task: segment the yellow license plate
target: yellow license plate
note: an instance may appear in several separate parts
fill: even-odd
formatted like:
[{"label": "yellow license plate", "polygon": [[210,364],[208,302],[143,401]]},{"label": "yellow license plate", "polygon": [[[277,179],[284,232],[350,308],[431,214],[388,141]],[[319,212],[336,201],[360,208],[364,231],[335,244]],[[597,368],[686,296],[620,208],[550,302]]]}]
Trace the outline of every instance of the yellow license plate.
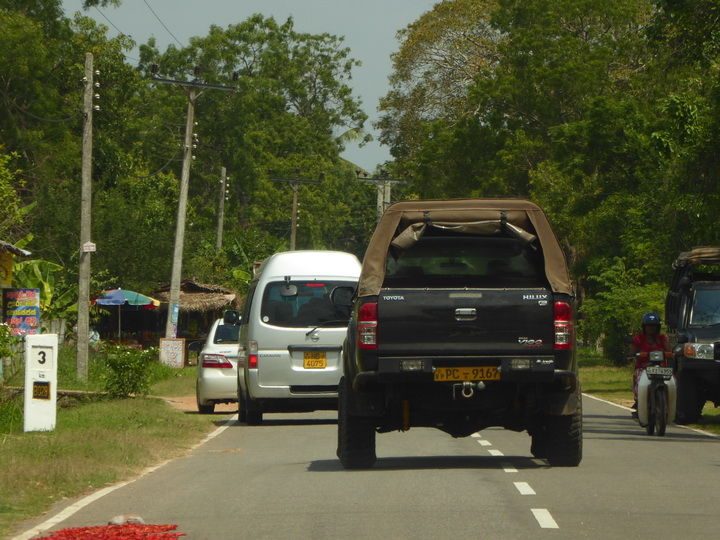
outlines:
[{"label": "yellow license plate", "polygon": [[304,362],[303,367],[306,369],[323,369],[327,367],[326,352],[318,352],[304,351]]},{"label": "yellow license plate", "polygon": [[434,374],[434,381],[468,381],[491,380],[500,380],[500,373],[495,366],[485,366],[483,367],[436,367]]}]

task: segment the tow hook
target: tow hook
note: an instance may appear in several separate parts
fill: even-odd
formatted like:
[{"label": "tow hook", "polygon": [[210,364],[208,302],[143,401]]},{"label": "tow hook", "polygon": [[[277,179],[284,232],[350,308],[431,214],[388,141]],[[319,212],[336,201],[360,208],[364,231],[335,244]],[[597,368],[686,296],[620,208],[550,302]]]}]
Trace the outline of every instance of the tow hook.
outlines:
[{"label": "tow hook", "polygon": [[483,390],[485,388],[485,384],[481,381],[476,383],[469,381],[463,381],[465,382],[454,384],[453,387],[453,397],[457,396],[457,391],[460,390],[460,394],[465,398],[470,398],[475,394],[475,389],[479,390]]}]

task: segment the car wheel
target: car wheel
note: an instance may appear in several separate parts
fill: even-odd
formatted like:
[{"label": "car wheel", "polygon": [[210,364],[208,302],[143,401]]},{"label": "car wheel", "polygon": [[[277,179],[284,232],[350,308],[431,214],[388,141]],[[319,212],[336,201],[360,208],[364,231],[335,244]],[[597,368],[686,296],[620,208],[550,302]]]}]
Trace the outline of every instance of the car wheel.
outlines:
[{"label": "car wheel", "polygon": [[198,385],[196,383],[196,401],[198,410],[200,414],[210,414],[214,413],[215,407],[215,403],[210,403],[206,405],[201,402]]},{"label": "car wheel", "polygon": [[238,421],[241,423],[247,423],[247,407],[245,398],[243,392],[238,385]]},{"label": "car wheel", "polygon": [[552,415],[547,416],[546,422],[545,457],[551,466],[568,467],[578,466],[582,459],[582,407],[580,401],[574,414],[564,416]]},{"label": "car wheel", "polygon": [[247,425],[257,426],[262,424],[263,418],[263,414],[262,410],[259,405],[255,402],[249,397],[245,397],[244,403],[246,406],[246,414],[245,416]]},{"label": "car wheel", "polygon": [[704,405],[704,401],[701,390],[700,383],[695,376],[684,371],[677,373],[677,392],[676,423],[681,425],[685,425],[695,423],[700,419]]},{"label": "car wheel", "polygon": [[376,433],[373,419],[369,417],[357,416],[349,414],[349,393],[353,391],[344,376],[339,383],[338,418],[338,441],[337,456],[345,469],[362,469],[371,468],[376,460]]}]

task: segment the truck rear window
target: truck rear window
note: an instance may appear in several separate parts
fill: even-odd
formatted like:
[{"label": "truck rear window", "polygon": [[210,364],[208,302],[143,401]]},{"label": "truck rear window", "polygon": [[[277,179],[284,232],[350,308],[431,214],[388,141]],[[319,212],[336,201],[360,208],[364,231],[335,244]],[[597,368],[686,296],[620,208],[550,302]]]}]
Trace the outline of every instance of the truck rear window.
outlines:
[{"label": "truck rear window", "polygon": [[264,323],[279,327],[294,328],[314,327],[322,323],[324,327],[340,327],[347,326],[350,318],[350,306],[336,306],[330,299],[331,292],[338,286],[346,286],[357,287],[357,282],[327,280],[322,281],[290,281],[294,294],[288,296],[286,283],[282,281],[268,283],[264,291],[261,308],[261,319]]},{"label": "truck rear window", "polygon": [[542,257],[532,246],[518,239],[501,237],[426,235],[408,250],[396,258],[392,255],[388,255],[384,287],[541,287],[547,285]]}]

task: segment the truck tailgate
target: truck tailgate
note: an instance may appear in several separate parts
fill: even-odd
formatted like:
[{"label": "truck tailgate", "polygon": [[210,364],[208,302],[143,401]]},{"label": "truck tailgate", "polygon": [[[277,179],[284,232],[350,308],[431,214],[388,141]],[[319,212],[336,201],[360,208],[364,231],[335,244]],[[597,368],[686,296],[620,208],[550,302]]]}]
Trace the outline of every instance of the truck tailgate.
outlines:
[{"label": "truck tailgate", "polygon": [[378,355],[383,356],[478,356],[518,354],[534,355],[552,353],[554,345],[554,309],[552,291],[542,288],[525,289],[383,289],[378,297]]}]

